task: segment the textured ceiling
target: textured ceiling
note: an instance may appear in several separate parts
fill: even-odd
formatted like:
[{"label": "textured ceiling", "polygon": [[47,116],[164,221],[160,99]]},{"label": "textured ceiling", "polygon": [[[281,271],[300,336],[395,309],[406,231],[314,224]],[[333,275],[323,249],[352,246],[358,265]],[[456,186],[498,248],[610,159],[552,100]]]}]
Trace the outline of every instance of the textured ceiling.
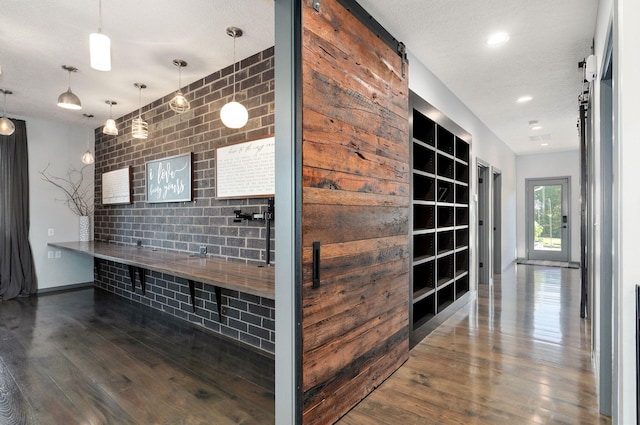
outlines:
[{"label": "textured ceiling", "polygon": [[[2,0],[0,11],[0,88],[10,89],[15,93],[7,97],[8,113],[32,117],[39,117],[94,127],[100,126],[109,116],[109,107],[103,102],[108,98],[119,102],[113,109],[114,117],[124,115],[138,108],[138,90],[132,85],[136,82],[144,83],[149,87],[141,93],[144,105],[178,89],[178,68],[172,64],[172,59],[184,59],[189,65],[181,70],[183,86],[231,64],[233,60],[233,39],[226,34],[226,28],[233,25],[244,29],[244,35],[236,40],[236,58],[244,58],[274,45],[274,0],[102,0],[103,33],[110,37],[112,49],[112,70],[108,72],[95,71],[89,67],[89,34],[98,31],[98,0]],[[56,106],[57,96],[67,89],[68,74],[60,68],[63,64],[75,66],[80,70],[71,76],[71,89],[82,100],[82,111],[67,111]],[[82,112],[96,115],[92,120],[83,117]]]},{"label": "textured ceiling", "polygon": [[[577,127],[578,111],[578,95],[581,90],[582,73],[577,64],[590,54],[597,10],[597,0],[361,0],[360,4],[366,9],[429,68],[441,80],[497,135],[518,154],[555,150],[578,149],[579,143]],[[500,30],[510,34],[510,40],[502,46],[488,46],[485,41],[489,35]],[[516,104],[516,98],[528,94],[534,99],[526,104]],[[530,130],[529,121],[537,120],[543,127],[539,130]],[[541,138],[550,146],[541,147]]]},{"label": "textured ceiling", "polygon": [[[138,108],[138,94],[133,82],[144,82],[149,88],[143,92],[143,104],[164,96],[177,89],[177,70],[171,61],[177,58],[186,60],[189,65],[182,72],[183,86],[230,64],[233,56],[233,43],[224,30],[231,25],[241,27],[246,34],[236,42],[238,60],[274,44],[274,0],[186,0],[181,2],[165,0],[103,0],[103,32],[112,39],[112,72],[100,72],[89,68],[88,37],[98,26],[98,0],[3,0],[0,15],[0,87],[12,90],[15,94],[7,97],[9,114],[52,119],[96,128],[109,116],[105,99],[117,100],[113,116],[121,116]],[[598,0],[359,0],[360,4],[401,41],[483,121],[518,154],[554,150],[577,149],[578,94],[581,88],[581,74],[576,64],[590,54]],[[83,101],[83,111],[64,111],[56,106],[57,96],[67,88],[67,73],[60,68],[63,64],[76,66],[80,71],[72,75],[71,88]],[[498,30],[510,32],[510,41],[503,46],[489,47],[485,42],[488,35]],[[516,98],[526,94],[533,96],[533,101],[523,105],[515,104]],[[544,128],[537,131],[530,130],[527,123],[537,119]],[[96,115],[91,119],[83,118],[82,112]],[[550,146],[540,147],[542,139]]]}]

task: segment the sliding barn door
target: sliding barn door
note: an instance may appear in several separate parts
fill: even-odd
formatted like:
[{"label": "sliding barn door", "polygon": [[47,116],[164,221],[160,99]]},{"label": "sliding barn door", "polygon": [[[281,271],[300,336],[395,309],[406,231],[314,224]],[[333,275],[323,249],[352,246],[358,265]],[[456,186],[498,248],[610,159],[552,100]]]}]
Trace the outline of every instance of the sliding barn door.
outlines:
[{"label": "sliding barn door", "polygon": [[402,60],[396,51],[384,43],[336,0],[320,0],[317,11],[312,0],[304,0],[302,12],[302,174],[303,178],[302,201],[303,284],[302,291],[302,394],[303,424],[327,424],[335,421],[397,369],[408,357],[409,244],[408,239],[409,195],[409,139],[407,78],[403,76]]}]

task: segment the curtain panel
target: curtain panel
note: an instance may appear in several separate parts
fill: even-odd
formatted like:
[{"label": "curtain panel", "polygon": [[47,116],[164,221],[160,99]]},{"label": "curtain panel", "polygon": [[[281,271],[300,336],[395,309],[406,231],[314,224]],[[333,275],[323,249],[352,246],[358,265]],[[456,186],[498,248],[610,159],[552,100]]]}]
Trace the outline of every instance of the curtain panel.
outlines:
[{"label": "curtain panel", "polygon": [[13,119],[16,129],[11,136],[0,136],[0,301],[14,298],[18,296],[28,296],[37,293],[37,281],[32,252],[29,240],[30,217],[29,208],[29,173],[27,137],[26,125],[25,121]]}]

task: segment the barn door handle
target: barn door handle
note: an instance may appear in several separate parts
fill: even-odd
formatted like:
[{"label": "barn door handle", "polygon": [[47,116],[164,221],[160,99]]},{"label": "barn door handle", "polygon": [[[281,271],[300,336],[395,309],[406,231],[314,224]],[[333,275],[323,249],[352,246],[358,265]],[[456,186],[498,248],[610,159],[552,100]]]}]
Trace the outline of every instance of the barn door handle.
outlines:
[{"label": "barn door handle", "polygon": [[321,242],[317,241],[312,243],[312,248],[313,252],[312,257],[312,261],[313,277],[312,275],[313,282],[312,289],[316,289],[320,287],[320,243]]}]

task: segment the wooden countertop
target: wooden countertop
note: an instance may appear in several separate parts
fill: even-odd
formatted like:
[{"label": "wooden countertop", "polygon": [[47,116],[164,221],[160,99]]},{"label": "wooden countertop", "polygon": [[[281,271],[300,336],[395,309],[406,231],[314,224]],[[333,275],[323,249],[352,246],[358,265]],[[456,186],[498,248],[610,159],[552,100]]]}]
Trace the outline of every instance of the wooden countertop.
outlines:
[{"label": "wooden countertop", "polygon": [[275,268],[267,267],[235,261],[207,257],[191,256],[187,254],[156,250],[149,247],[142,247],[95,241],[81,242],[70,242],[48,243],[49,246],[65,249],[98,258],[162,273],[217,286],[224,288],[271,299],[275,299]]}]

